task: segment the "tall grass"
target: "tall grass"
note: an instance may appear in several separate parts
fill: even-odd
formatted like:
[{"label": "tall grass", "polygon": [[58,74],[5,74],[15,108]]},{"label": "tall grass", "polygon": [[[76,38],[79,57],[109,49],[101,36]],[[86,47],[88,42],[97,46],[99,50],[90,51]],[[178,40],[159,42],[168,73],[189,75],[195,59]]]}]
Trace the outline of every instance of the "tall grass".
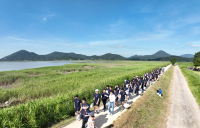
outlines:
[{"label": "tall grass", "polygon": [[[86,65],[93,66],[97,67],[95,69],[87,69],[87,72],[83,66],[86,64],[73,65],[75,66],[70,65],[55,67],[19,71],[19,73],[24,73],[25,78],[24,82],[22,79],[22,87],[14,89],[8,90],[1,90],[0,95],[2,102],[5,97],[3,94],[6,94],[6,97],[13,98],[11,97],[25,98],[29,99],[27,103],[14,107],[12,107],[0,110],[0,127],[43,127],[47,126],[52,123],[65,119],[69,116],[74,114],[73,104],[74,95],[78,94],[80,98],[86,97],[88,103],[92,103],[94,91],[97,87],[101,93],[104,88],[105,90],[105,85],[110,84],[108,85],[114,86],[117,84],[122,84],[126,78],[131,78],[135,75],[141,75],[154,69],[160,67],[165,66],[169,63],[165,62],[116,62],[111,64],[88,64]],[[68,70],[77,66],[79,70],[84,70],[86,71],[80,72],[75,72],[67,75],[59,72],[63,72],[63,69]],[[44,74],[39,76],[28,76],[28,74],[32,74],[33,72],[39,74]],[[14,72],[4,72],[4,75],[8,75],[11,73],[18,73]]]},{"label": "tall grass", "polygon": [[[59,94],[65,94],[72,91],[76,90],[80,90],[87,87],[88,85],[92,85],[92,86],[100,84],[101,85],[106,84],[112,79],[116,79],[121,78],[124,76],[128,76],[128,74],[134,72],[138,72],[149,69],[158,67],[161,65],[166,64],[166,62],[117,62],[113,63],[109,63],[89,64],[81,64],[69,65],[54,67],[47,67],[43,68],[33,69],[18,71],[6,72],[0,73],[0,82],[6,84],[13,84],[14,87],[17,81],[17,87],[10,89],[1,89],[0,94],[0,103],[4,102],[8,100],[16,99],[20,99],[24,101],[46,97],[53,96]],[[88,69],[84,68],[85,65],[92,66],[96,68]],[[64,73],[67,71],[78,71],[80,72],[75,72],[68,74]]]},{"label": "tall grass", "polygon": [[192,68],[193,64],[194,63],[185,63],[181,62],[183,63],[178,63],[180,64],[179,66],[184,76],[186,77],[188,84],[189,87],[196,100],[200,107],[200,72],[194,71],[187,69],[187,66],[191,66]]}]

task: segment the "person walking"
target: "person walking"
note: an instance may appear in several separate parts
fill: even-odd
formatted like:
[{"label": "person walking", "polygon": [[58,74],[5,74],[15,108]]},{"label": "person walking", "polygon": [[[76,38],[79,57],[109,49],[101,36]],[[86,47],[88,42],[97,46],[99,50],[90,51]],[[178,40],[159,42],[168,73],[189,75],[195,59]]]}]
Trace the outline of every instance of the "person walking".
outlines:
[{"label": "person walking", "polygon": [[128,92],[129,90],[128,96],[129,94],[128,100],[130,100],[133,90],[132,81],[129,86]]},{"label": "person walking", "polygon": [[106,92],[106,90],[104,89],[101,95],[103,104],[104,105],[104,109],[103,107],[104,113],[106,110],[106,103],[109,96]]},{"label": "person walking", "polygon": [[110,85],[110,92],[113,91],[112,87]]},{"label": "person walking", "polygon": [[74,103],[75,115],[78,116],[81,106],[81,101],[78,97],[78,95],[75,95]]},{"label": "person walking", "polygon": [[88,121],[89,117],[90,116],[87,116],[90,112],[88,108],[90,107],[88,106],[84,106],[83,109],[84,110],[83,113],[83,118],[82,127],[80,128],[87,128],[85,127]]},{"label": "person walking", "polygon": [[141,79],[141,90],[143,90],[144,86],[144,79]]},{"label": "person walking", "polygon": [[135,75],[132,80],[135,81],[136,81]]},{"label": "person walking", "polygon": [[136,91],[135,91],[138,96],[139,87],[140,87],[139,82],[138,81],[136,84]]},{"label": "person walking", "polygon": [[119,90],[120,90],[119,84],[117,84],[115,88],[115,89],[117,93],[118,94],[119,94]]},{"label": "person walking", "polygon": [[85,128],[85,124],[87,123],[89,117],[84,116],[87,115],[88,115],[89,111],[90,113],[89,109],[89,105],[86,101],[86,98],[83,98],[82,101],[81,110],[80,108],[81,118],[83,122],[82,123],[82,127],[80,128]]},{"label": "person walking", "polygon": [[122,88],[120,93],[121,97],[121,101],[120,99],[122,106],[122,111],[124,108],[124,103],[126,98],[127,101],[127,95],[123,88]]},{"label": "person walking", "polygon": [[115,100],[116,106],[118,106],[118,94],[119,94],[116,89],[114,90]]},{"label": "person walking", "polygon": [[82,101],[81,108],[79,113],[81,113],[81,119],[83,119],[83,115],[84,109],[83,108],[84,106],[88,106],[90,105],[86,102],[86,98],[83,98]]},{"label": "person walking", "polygon": [[150,75],[149,82],[149,86],[153,85],[152,84],[152,75]]},{"label": "person walking", "polygon": [[[100,101],[100,97],[99,90],[97,89],[95,90],[94,101],[94,112],[98,112],[96,113],[99,114],[99,110]],[[96,106],[97,108],[98,110],[96,110]]]},{"label": "person walking", "polygon": [[132,84],[133,91],[132,95],[136,94],[135,93],[136,86],[135,79]]},{"label": "person walking", "polygon": [[127,77],[127,80],[125,82],[126,85],[130,83],[129,79]]},{"label": "person walking", "polygon": [[[114,96],[113,91],[111,91],[109,97],[109,106],[108,104],[109,114],[112,115],[113,115],[114,111],[115,103],[115,94]],[[112,108],[112,110],[109,109]]]},{"label": "person walking", "polygon": [[109,96],[110,94],[110,92],[109,85],[107,85],[106,92]]}]

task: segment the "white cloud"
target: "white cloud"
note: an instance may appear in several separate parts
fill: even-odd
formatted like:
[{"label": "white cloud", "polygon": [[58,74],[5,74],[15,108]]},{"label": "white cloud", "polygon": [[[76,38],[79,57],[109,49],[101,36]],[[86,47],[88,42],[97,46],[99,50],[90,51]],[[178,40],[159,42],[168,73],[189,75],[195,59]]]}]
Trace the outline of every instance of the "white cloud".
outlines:
[{"label": "white cloud", "polygon": [[178,18],[177,20],[171,21],[171,23],[170,23],[169,27],[173,29],[173,28],[177,28],[189,25],[194,24],[200,23],[200,18],[199,13],[198,15],[194,15],[183,17]]},{"label": "white cloud", "polygon": [[109,26],[113,28],[117,28],[125,23],[123,20],[118,20],[117,22],[109,25]]},{"label": "white cloud", "polygon": [[196,47],[200,47],[200,42],[196,41],[196,42],[185,43],[186,46]]},{"label": "white cloud", "polygon": [[33,41],[35,40],[26,39],[12,36],[8,36],[7,38],[6,36],[6,39],[18,41]]},{"label": "white cloud", "polygon": [[178,43],[175,43],[176,46]]},{"label": "white cloud", "polygon": [[189,43],[185,43],[186,46],[189,46],[191,44]]},{"label": "white cloud", "polygon": [[[111,44],[111,45],[116,44],[122,44],[139,42],[148,41],[155,41],[157,40],[166,38],[170,36],[175,32],[173,31],[160,30],[154,33],[147,33],[143,32],[136,35],[130,38],[119,39],[107,40],[99,40],[92,42],[90,42],[89,41],[89,45],[91,45],[95,46]],[[88,43],[88,42],[81,42],[85,44]]]},{"label": "white cloud", "polygon": [[120,49],[124,47],[125,46],[120,45],[116,45],[116,46],[113,47],[119,49]]},{"label": "white cloud", "polygon": [[71,46],[73,44],[67,43],[63,43],[63,46]]},{"label": "white cloud", "polygon": [[117,23],[109,24],[108,31],[107,35],[110,36],[120,36],[124,34],[124,33],[123,29],[124,30],[126,26],[125,24],[127,24],[122,20],[118,20],[120,21],[115,22]]},{"label": "white cloud", "polygon": [[47,20],[44,16],[43,19],[45,22]]},{"label": "white cloud", "polygon": [[200,47],[200,45],[196,44],[193,44],[190,46],[195,47]]},{"label": "white cloud", "polygon": [[52,14],[44,15],[43,18],[44,21],[47,21],[47,19],[51,19],[55,16],[56,16],[54,13]]}]

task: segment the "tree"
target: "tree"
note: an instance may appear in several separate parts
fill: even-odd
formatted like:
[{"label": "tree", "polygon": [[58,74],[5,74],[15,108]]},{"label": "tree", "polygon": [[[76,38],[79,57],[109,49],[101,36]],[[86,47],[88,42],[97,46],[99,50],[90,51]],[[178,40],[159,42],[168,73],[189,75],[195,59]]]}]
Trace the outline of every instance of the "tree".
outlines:
[{"label": "tree", "polygon": [[172,64],[173,65],[176,63],[177,59],[178,58],[171,58],[170,61]]},{"label": "tree", "polygon": [[195,53],[193,63],[195,67],[196,67],[200,66],[200,52],[196,52],[198,53]]}]

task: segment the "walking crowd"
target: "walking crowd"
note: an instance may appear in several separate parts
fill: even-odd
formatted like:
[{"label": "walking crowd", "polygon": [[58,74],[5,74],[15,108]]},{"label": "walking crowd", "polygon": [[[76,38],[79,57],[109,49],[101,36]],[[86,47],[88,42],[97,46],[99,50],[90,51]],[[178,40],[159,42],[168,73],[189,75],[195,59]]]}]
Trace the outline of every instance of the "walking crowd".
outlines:
[{"label": "walking crowd", "polygon": [[[74,101],[75,115],[77,115],[77,119],[80,120],[82,120],[82,128],[94,128],[94,117],[95,119],[94,113],[99,114],[100,111],[99,110],[100,103],[102,100],[103,106],[103,110],[105,113],[106,109],[106,105],[108,102],[108,111],[111,116],[114,114],[114,110],[115,106],[119,106],[119,102],[121,102],[121,111],[122,111],[126,108],[125,106],[127,101],[130,100],[130,97],[135,94],[138,95],[142,95],[142,94],[146,89],[147,88],[152,85],[154,81],[158,81],[159,79],[159,75],[160,75],[164,72],[164,68],[159,68],[152,71],[153,72],[146,73],[142,76],[134,76],[131,81],[128,78],[126,79],[121,87],[121,89],[118,83],[113,90],[112,86],[107,85],[106,90],[105,88],[101,94],[100,94],[98,89],[95,90],[94,98],[94,102],[91,106],[86,102],[86,98],[83,98],[82,101],[78,98],[78,95],[76,95]],[[89,109],[94,106],[94,110],[93,112],[89,110]]]}]

